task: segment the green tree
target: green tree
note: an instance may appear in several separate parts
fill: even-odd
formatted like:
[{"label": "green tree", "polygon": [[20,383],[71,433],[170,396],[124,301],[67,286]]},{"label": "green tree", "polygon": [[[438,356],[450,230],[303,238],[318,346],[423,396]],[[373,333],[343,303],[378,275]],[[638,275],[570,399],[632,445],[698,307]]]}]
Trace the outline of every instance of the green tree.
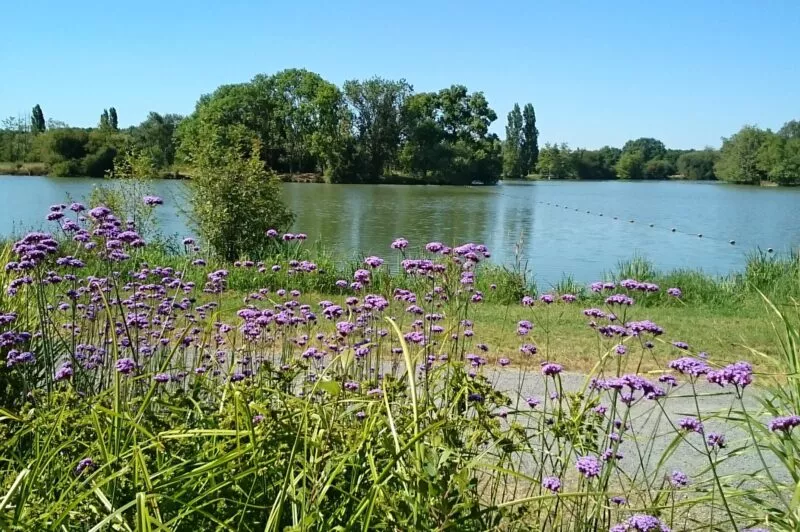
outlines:
[{"label": "green tree", "polygon": [[590,150],[578,149],[571,153],[572,167],[575,169],[576,177],[583,180],[608,180],[617,178],[615,170],[615,166],[620,156],[620,149],[606,146],[598,150]]},{"label": "green tree", "polygon": [[778,132],[778,135],[784,138],[791,139],[795,139],[800,138],[800,121],[796,120],[793,120],[786,122]]},{"label": "green tree", "polygon": [[116,109],[112,106],[108,111],[108,125],[112,131],[118,131],[118,117]]},{"label": "green tree", "polygon": [[718,153],[712,149],[707,149],[700,151],[691,151],[680,155],[677,161],[677,172],[687,179],[696,180],[713,180],[717,178],[714,172],[714,165],[718,157]]},{"label": "green tree", "polygon": [[31,118],[31,133],[36,134],[44,132],[46,128],[46,123],[44,115],[39,103],[33,107]]},{"label": "green tree", "polygon": [[623,153],[638,151],[645,162],[655,159],[664,159],[667,154],[666,148],[662,141],[652,138],[643,138],[645,137],[633,140],[629,140],[622,148]]},{"label": "green tree", "polygon": [[643,179],[644,177],[646,159],[642,152],[638,150],[626,151],[623,147],[623,151],[616,165],[615,169],[617,174],[620,179]]},{"label": "green tree", "polygon": [[199,232],[214,251],[227,261],[246,256],[254,258],[264,251],[270,242],[266,234],[267,229],[287,230],[294,219],[281,200],[279,182],[275,174],[267,171],[259,155],[262,150],[258,138],[241,125],[224,129],[214,126],[204,127],[195,157],[191,183],[192,193],[191,200],[192,220]]},{"label": "green tree", "polygon": [[765,137],[758,153],[757,162],[758,167],[768,180],[778,184],[791,184],[800,183],[800,137],[783,136],[769,132]]},{"label": "green tree", "polygon": [[715,173],[719,179],[731,182],[742,183],[758,183],[768,177],[763,170],[763,164],[759,164],[759,151],[768,137],[768,133],[753,126],[746,126],[729,138],[724,138],[719,157],[714,166]]},{"label": "green tree", "polygon": [[506,126],[506,137],[503,147],[503,173],[506,177],[515,178],[522,177],[523,173],[527,174],[526,167],[524,167],[521,153],[523,145],[523,117],[519,105],[515,103],[513,109],[508,115],[508,122]]},{"label": "green tree", "polygon": [[675,166],[670,161],[663,159],[651,159],[645,163],[643,173],[643,179],[666,179],[675,173]]},{"label": "green tree", "polygon": [[550,179],[562,179],[571,178],[576,176],[575,169],[573,165],[574,160],[572,155],[572,151],[565,142],[560,145],[546,143],[539,154],[537,166],[539,174]]},{"label": "green tree", "polygon": [[444,142],[445,136],[444,131],[437,119],[440,108],[440,101],[437,93],[430,92],[411,95],[406,99],[402,110],[401,119],[404,140],[399,156],[401,166],[403,170],[426,181],[430,175],[438,175],[449,161],[451,152]]},{"label": "green tree", "polygon": [[150,159],[156,168],[168,168],[174,163],[176,150],[176,132],[183,118],[179,115],[173,114],[162,115],[155,112],[150,112],[145,120],[131,131],[133,143],[137,150],[144,152]]},{"label": "green tree", "polygon": [[347,80],[343,87],[345,96],[353,114],[353,122],[354,134],[363,158],[365,178],[370,181],[376,181],[382,176],[394,159],[400,145],[401,125],[400,119],[405,100],[412,93],[412,88],[405,80],[393,81],[376,77],[365,81]]},{"label": "green tree", "polygon": [[529,103],[524,106],[523,113],[524,124],[522,134],[521,161],[522,171],[525,175],[533,173],[537,167],[539,154],[538,139],[539,132],[536,126],[536,117],[534,107]]},{"label": "green tree", "polygon": [[102,130],[106,130],[110,129],[110,116],[108,110],[104,109],[101,115],[98,127]]}]

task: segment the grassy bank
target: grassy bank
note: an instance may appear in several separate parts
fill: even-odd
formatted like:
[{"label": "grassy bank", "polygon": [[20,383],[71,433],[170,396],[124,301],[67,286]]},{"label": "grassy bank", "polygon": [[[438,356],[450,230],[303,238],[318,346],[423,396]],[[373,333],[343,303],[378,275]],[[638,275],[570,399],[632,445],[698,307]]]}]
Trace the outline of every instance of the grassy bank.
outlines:
[{"label": "grassy bank", "polygon": [[4,162],[0,162],[0,175],[47,175],[47,166],[43,163],[24,163]]},{"label": "grassy bank", "polygon": [[[399,238],[383,257],[361,257],[345,263],[288,235],[272,237],[259,260],[223,263],[189,242],[179,247],[149,244],[105,209],[92,210],[84,220],[57,207],[49,217],[75,221],[58,241],[43,233],[28,234],[0,253],[0,528],[26,530],[541,530],[584,531],[742,530],[768,524],[771,531],[796,531],[800,522],[791,498],[800,488],[800,418],[792,417],[800,408],[800,341],[797,257],[752,256],[745,271],[719,280],[691,271],[660,273],[639,258],[622,264],[599,285],[585,287],[566,279],[550,290],[537,290],[527,273],[490,265],[485,247],[469,243],[446,252],[436,242],[415,253]],[[584,384],[566,386],[569,371],[586,373]],[[738,457],[747,457],[747,469],[725,467]],[[518,383],[515,390],[500,389],[499,381]],[[539,384],[530,395],[525,380]],[[708,408],[710,394],[721,411]]]}]

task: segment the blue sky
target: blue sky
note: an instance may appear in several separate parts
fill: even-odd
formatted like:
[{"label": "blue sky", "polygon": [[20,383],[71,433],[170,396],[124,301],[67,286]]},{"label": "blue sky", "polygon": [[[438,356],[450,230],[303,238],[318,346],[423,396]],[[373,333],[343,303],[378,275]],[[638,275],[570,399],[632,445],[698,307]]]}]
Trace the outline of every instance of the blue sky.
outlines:
[{"label": "blue sky", "polygon": [[26,0],[3,2],[0,41],[0,117],[28,113],[36,102],[42,105],[45,115],[78,126],[95,125],[103,107],[116,106],[122,127],[141,122],[149,110],[190,114],[198,97],[222,84],[249,80],[253,75],[293,67],[307,68],[340,85],[346,79],[371,77],[406,78],[419,91],[436,90],[457,82],[484,92],[499,117],[492,129],[502,135],[505,118],[514,102],[535,104],[541,140],[594,148],[605,144],[620,145],[630,138],[653,135],[675,149],[714,145],[746,123],[775,129],[800,114],[800,2],[796,0],[594,1],[557,1],[513,0],[440,2],[434,1],[302,1],[140,0],[134,2]]}]

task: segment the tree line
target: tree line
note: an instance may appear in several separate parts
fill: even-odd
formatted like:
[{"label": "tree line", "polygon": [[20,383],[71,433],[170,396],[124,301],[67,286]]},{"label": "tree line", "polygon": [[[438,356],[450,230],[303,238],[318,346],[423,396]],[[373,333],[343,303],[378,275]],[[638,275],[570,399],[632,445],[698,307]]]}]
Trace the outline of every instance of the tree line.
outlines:
[{"label": "tree line", "polygon": [[[731,137],[723,138],[721,149],[683,150],[667,149],[663,142],[653,138],[641,138],[629,141],[621,148],[606,146],[597,150],[573,149],[566,144],[545,144],[539,152],[537,167],[526,175],[547,179],[609,180],[614,179],[666,179],[717,180],[746,184],[772,183],[777,184],[800,184],[800,121],[788,121],[778,132],[747,125]],[[506,147],[518,145],[517,136],[507,134],[515,130],[517,122],[510,115],[504,152],[504,169],[506,177],[526,177],[525,173],[515,166],[517,157]]]},{"label": "tree line", "polygon": [[329,182],[384,182],[392,178],[429,183],[469,184],[473,182],[494,183],[502,176],[502,143],[498,136],[489,132],[489,126],[498,118],[482,92],[470,92],[464,85],[453,85],[435,92],[415,92],[407,81],[378,78],[346,81],[340,88],[315,73],[300,69],[288,69],[270,76],[260,75],[245,83],[222,86],[211,94],[201,97],[193,114],[180,125],[177,137],[179,155],[190,162],[210,133],[236,125],[259,141],[261,159],[277,173],[321,173]]},{"label": "tree line", "polygon": [[138,156],[148,158],[154,171],[165,173],[175,164],[175,133],[182,116],[170,114],[164,115],[152,112],[140,125],[120,130],[117,110],[113,107],[103,109],[96,128],[75,128],[57,120],[46,120],[41,106],[37,104],[32,111],[30,117],[10,117],[2,121],[0,132],[0,161],[19,163],[44,163],[50,175],[102,177],[114,172],[116,160],[130,152],[135,152]]},{"label": "tree line", "polygon": [[6,118],[0,129],[0,161],[45,163],[51,175],[76,176],[102,176],[113,173],[117,157],[133,152],[140,161],[145,159],[156,175],[191,171],[205,145],[212,140],[232,150],[243,136],[258,143],[258,157],[268,170],[281,174],[314,174],[332,182],[404,182],[442,184],[496,183],[500,178],[595,179],[716,179],[740,183],[800,184],[800,122],[789,121],[777,132],[746,126],[729,138],[724,138],[720,149],[684,150],[669,149],[655,138],[632,139],[620,148],[606,146],[598,150],[574,149],[564,143],[539,145],[535,110],[532,104],[517,105],[508,113],[504,140],[488,130],[497,117],[483,93],[458,84],[432,92],[416,92],[406,80],[369,79],[347,81],[340,87],[305,69],[287,69],[271,75],[258,75],[248,82],[221,86],[212,93],[201,96],[189,117],[151,112],[141,124],[121,130],[115,107],[103,109],[95,128],[73,128],[55,120],[46,120],[42,108],[36,104],[29,117]]}]

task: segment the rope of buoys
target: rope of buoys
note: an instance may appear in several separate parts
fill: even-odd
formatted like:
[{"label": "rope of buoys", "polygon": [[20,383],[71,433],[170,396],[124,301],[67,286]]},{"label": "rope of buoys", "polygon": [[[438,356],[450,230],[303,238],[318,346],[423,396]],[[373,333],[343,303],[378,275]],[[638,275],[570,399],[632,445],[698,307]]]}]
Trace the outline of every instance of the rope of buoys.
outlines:
[{"label": "rope of buoys", "polygon": [[[732,246],[737,245],[738,241],[734,239],[727,240],[720,238],[708,236],[702,233],[692,233],[680,231],[675,227],[672,227],[668,230],[673,233],[680,233],[688,236],[693,235],[697,237],[722,242],[726,242]],[[605,217],[604,213],[600,212],[594,213],[590,210],[586,210],[585,213],[595,215],[599,217]],[[551,204],[551,202],[536,201],[536,203],[550,205],[554,205],[559,208],[562,205],[556,204]],[[774,249],[770,247],[766,249],[766,253],[774,253]],[[655,228],[657,224],[650,222],[652,223],[648,223],[648,227]],[[637,222],[634,218],[627,221],[632,224]],[[572,208],[576,212],[581,212],[580,208]],[[612,216],[613,220],[619,220],[619,216]],[[569,206],[563,205],[564,210],[570,209]]]}]

